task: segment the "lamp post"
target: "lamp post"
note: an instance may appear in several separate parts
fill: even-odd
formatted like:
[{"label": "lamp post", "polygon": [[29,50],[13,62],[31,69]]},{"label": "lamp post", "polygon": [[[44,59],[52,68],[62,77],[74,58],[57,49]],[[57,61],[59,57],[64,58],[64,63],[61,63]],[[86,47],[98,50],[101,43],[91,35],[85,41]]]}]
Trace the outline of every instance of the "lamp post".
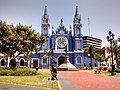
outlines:
[{"label": "lamp post", "polygon": [[67,50],[67,46],[66,44],[65,55],[66,53],[65,63],[69,63],[69,58]]},{"label": "lamp post", "polygon": [[66,44],[66,48],[65,51],[67,57],[67,46]]},{"label": "lamp post", "polygon": [[112,65],[112,70],[111,75],[116,75],[114,62],[113,59],[113,47],[114,35],[110,30],[108,34],[110,35],[108,36],[107,37],[107,41],[110,42],[111,53],[112,59],[112,64],[111,67]]}]

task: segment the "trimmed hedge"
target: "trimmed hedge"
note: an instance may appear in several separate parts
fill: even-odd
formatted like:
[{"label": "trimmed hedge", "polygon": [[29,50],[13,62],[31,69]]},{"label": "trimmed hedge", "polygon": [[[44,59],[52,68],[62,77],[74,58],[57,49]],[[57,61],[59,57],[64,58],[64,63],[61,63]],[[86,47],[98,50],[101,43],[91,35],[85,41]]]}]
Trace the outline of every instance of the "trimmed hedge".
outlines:
[{"label": "trimmed hedge", "polygon": [[28,69],[0,69],[0,76],[26,76],[37,75],[38,74],[37,71]]},{"label": "trimmed hedge", "polygon": [[[120,73],[120,68],[116,68],[115,71],[115,72]],[[112,70],[111,68],[107,70],[109,71],[107,72],[110,72],[111,74]]]}]

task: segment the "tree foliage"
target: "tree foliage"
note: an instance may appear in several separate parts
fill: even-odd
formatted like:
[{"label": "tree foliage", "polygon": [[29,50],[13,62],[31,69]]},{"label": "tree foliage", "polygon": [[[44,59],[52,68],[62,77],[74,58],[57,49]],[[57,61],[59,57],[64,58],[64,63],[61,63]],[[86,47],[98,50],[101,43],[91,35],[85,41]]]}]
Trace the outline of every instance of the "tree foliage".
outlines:
[{"label": "tree foliage", "polygon": [[43,33],[42,33],[40,37],[40,48],[43,44],[44,43],[46,42],[46,38]]},{"label": "tree foliage", "polygon": [[120,47],[115,40],[113,43],[113,51],[117,65],[117,69],[119,66],[119,65],[118,62],[119,64],[118,60],[120,56]]},{"label": "tree foliage", "polygon": [[[119,68],[119,63],[118,59],[120,58],[120,45],[118,45],[117,41],[113,41],[112,44],[112,51],[114,58],[116,61],[117,68]],[[107,47],[107,49],[111,54],[111,47]],[[110,57],[108,58],[112,58],[112,54],[108,56]],[[120,37],[119,39],[118,42],[120,39]]]},{"label": "tree foliage", "polygon": [[[35,32],[31,27],[32,26],[23,25],[19,24],[15,26],[11,24],[6,24],[6,22],[4,22],[0,21],[0,53],[6,54],[9,57],[15,59],[18,55],[22,54],[26,54],[27,52],[27,54],[33,51],[36,51],[38,47],[36,46],[40,46],[41,42],[42,44],[44,43],[46,39],[45,39],[44,35],[39,36],[41,35],[40,34]],[[41,36],[42,38],[43,41],[41,41]]]},{"label": "tree foliage", "polygon": [[55,61],[55,57],[53,55],[54,51],[53,53],[53,49],[49,49],[51,50],[45,50],[45,54],[44,58],[48,59],[48,67],[49,69],[50,58],[54,61]]},{"label": "tree foliage", "polygon": [[102,62],[106,60],[108,58],[105,58],[105,48],[98,48],[100,49],[96,49],[96,52],[94,58],[100,62]]},{"label": "tree foliage", "polygon": [[91,69],[93,69],[92,60],[92,58],[94,58],[96,48],[94,46],[90,45],[88,47],[84,49],[84,55],[90,58],[91,60],[90,65],[91,63],[90,67],[91,65]]}]

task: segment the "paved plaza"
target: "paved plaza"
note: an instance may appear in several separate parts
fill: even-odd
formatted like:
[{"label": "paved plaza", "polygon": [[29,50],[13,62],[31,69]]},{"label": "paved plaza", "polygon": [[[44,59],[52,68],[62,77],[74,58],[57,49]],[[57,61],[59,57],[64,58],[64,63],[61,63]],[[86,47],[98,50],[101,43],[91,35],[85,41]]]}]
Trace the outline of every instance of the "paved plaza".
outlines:
[{"label": "paved plaza", "polygon": [[[60,83],[61,89],[64,90],[120,90],[120,78],[116,78],[108,76],[103,76],[99,74],[91,74],[86,72],[76,71],[58,71],[58,79]],[[6,84],[0,84],[0,90],[49,90],[47,89],[40,88],[25,86],[16,85]]]},{"label": "paved plaza", "polygon": [[[61,85],[62,86],[62,90],[120,90],[120,80],[119,78],[109,77],[107,76],[103,76],[99,74],[92,74],[84,72],[76,71],[60,71],[59,73]],[[65,82],[63,81],[66,80]],[[67,81],[67,85],[66,83]]]}]

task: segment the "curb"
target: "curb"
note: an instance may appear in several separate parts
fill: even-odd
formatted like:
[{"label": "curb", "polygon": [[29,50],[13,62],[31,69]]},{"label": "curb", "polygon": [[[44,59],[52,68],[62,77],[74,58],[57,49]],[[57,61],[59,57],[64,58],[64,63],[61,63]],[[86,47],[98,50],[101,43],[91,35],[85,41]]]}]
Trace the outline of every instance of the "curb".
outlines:
[{"label": "curb", "polygon": [[61,85],[59,81],[57,81],[59,90],[63,90],[62,89]]},{"label": "curb", "polygon": [[[62,88],[60,83],[61,82],[57,80],[57,82],[59,90],[62,90]],[[44,80],[48,77],[44,77],[42,81],[46,81]],[[48,89],[47,87],[46,89]]]}]

